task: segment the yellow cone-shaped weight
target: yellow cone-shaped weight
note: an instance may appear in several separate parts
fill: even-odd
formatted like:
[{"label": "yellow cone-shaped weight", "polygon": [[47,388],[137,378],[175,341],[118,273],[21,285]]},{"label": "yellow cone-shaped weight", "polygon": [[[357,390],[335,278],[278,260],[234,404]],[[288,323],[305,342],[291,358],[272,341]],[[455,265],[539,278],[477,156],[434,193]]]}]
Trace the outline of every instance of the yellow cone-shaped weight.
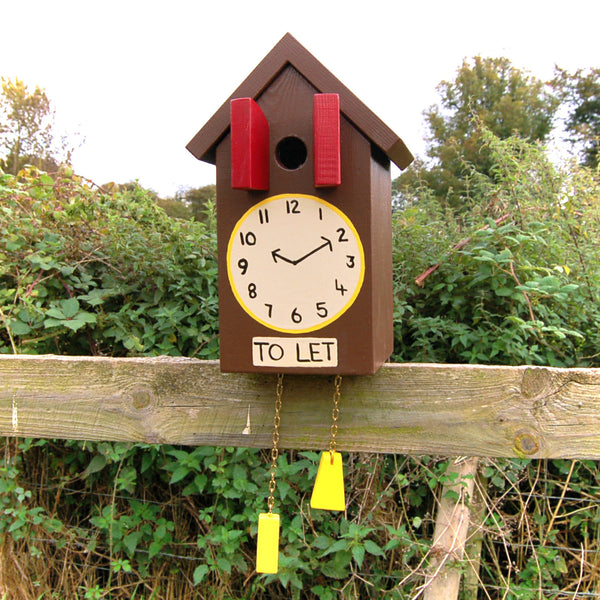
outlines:
[{"label": "yellow cone-shaped weight", "polygon": [[341,453],[328,451],[322,453],[310,503],[311,508],[336,511],[342,511],[346,509],[343,473],[343,466]]},{"label": "yellow cone-shaped weight", "polygon": [[278,572],[279,537],[280,519],[279,514],[271,513],[260,513],[258,521],[257,554],[256,563],[256,571],[259,573],[273,574]]}]

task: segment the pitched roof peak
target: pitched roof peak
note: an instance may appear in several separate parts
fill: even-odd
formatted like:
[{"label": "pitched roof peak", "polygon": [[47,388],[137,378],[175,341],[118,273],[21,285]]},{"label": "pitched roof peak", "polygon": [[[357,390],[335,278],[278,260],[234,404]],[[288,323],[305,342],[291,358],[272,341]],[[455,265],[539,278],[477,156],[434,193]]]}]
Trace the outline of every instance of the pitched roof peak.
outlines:
[{"label": "pitched roof peak", "polygon": [[187,149],[198,159],[214,164],[217,145],[226,134],[229,128],[229,103],[232,98],[249,97],[256,99],[289,63],[300,73],[321,93],[338,93],[340,97],[340,109],[346,118],[389,157],[399,168],[404,169],[412,162],[413,157],[401,138],[390,129],[304,47],[290,33],[286,33],[187,145]]}]

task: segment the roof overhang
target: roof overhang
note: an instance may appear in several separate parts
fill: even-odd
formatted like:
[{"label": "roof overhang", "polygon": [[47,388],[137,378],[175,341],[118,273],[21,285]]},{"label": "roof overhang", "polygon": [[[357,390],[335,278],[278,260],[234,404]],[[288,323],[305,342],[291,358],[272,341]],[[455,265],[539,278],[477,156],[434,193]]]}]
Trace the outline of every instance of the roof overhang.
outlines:
[{"label": "roof overhang", "polygon": [[198,159],[213,164],[216,160],[216,147],[227,133],[230,125],[230,100],[234,98],[250,97],[256,100],[287,65],[291,65],[315,87],[319,93],[337,93],[340,97],[340,112],[374,144],[382,150],[392,162],[403,170],[414,160],[412,155],[400,137],[386,125],[288,32],[265,57],[185,147]]}]

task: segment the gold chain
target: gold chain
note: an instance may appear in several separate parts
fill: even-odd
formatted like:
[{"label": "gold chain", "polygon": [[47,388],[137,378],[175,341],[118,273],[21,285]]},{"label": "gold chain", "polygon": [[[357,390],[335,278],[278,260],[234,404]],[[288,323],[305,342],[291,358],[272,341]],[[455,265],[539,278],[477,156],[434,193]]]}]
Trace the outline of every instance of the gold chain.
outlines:
[{"label": "gold chain", "polygon": [[332,463],[333,461],[333,453],[336,448],[336,439],[338,428],[337,422],[339,417],[339,405],[341,394],[340,390],[342,381],[342,377],[340,375],[336,375],[334,382],[333,404],[332,415],[332,424],[330,428],[330,435],[331,433],[329,448],[331,455]]},{"label": "gold chain", "polygon": [[273,445],[271,452],[270,483],[269,481],[268,513],[271,514],[275,503],[274,494],[276,487],[277,460],[279,455],[279,451],[278,447],[279,441],[279,429],[281,418],[281,412],[283,389],[283,374],[278,374],[276,391],[275,414],[273,421],[274,427],[272,439]]}]

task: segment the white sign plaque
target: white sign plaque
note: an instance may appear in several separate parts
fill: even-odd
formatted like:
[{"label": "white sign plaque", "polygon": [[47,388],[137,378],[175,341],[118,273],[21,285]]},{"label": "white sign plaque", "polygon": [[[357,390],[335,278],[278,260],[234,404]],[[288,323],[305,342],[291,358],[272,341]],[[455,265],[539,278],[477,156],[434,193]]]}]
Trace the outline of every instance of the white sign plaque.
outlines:
[{"label": "white sign plaque", "polygon": [[301,337],[297,338],[269,337],[253,337],[252,342],[252,357],[254,366],[282,367],[338,367],[338,347],[336,338]]}]

